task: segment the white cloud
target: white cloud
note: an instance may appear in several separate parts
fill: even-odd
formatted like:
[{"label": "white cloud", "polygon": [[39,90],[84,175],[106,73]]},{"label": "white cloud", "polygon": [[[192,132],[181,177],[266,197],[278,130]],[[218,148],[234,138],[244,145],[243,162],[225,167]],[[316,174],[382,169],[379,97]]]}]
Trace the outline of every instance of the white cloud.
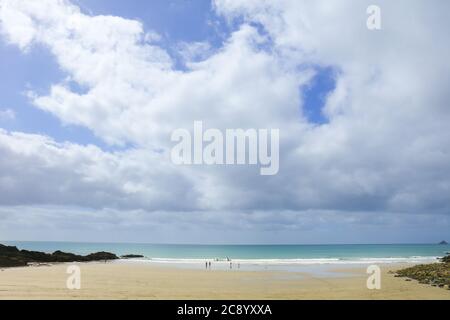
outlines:
[{"label": "white cloud", "polygon": [[[95,209],[72,207],[46,206],[0,206],[0,233],[3,238],[30,240],[42,239],[60,241],[80,241],[80,233],[83,241],[107,241],[171,243],[181,241],[192,243],[252,243],[256,242],[263,243],[330,243],[334,242],[343,243],[380,242],[379,234],[383,234],[382,242],[414,241],[435,242],[446,237],[450,221],[446,215],[432,215],[420,214],[396,215],[382,212],[372,215],[360,212],[316,211],[272,211],[222,212],[184,212],[162,211],[147,212],[142,210]],[[428,232],[426,236],[421,235],[424,231]]]},{"label": "white cloud", "polygon": [[162,36],[158,33],[152,30],[151,31],[147,31],[145,34],[144,39],[146,42],[157,42],[161,40],[162,38]]},{"label": "white cloud", "polygon": [[208,42],[195,42],[191,43],[185,42],[181,42],[178,46],[178,51],[180,55],[187,63],[204,60],[212,54],[213,50]]},{"label": "white cloud", "polygon": [[[30,95],[37,106],[56,115],[64,122],[86,126],[107,142],[121,144],[128,142],[136,143],[140,145],[167,146],[171,130],[190,125],[197,119],[203,119],[214,127],[242,125],[247,127],[277,125],[296,118],[299,101],[297,87],[305,81],[305,76],[282,69],[282,64],[274,57],[258,50],[258,44],[265,40],[253,28],[245,25],[233,34],[223,49],[208,59],[196,64],[190,64],[191,71],[183,73],[173,69],[171,60],[167,53],[158,47],[143,43],[142,39],[145,35],[141,24],[135,21],[109,16],[86,16],[75,7],[61,2],[43,2],[36,7],[25,2],[3,0],[7,4],[4,15],[25,15],[39,25],[34,31],[32,41],[48,46],[57,59],[61,67],[78,83],[89,89],[83,94],[71,91],[64,83],[53,85],[48,96]],[[15,40],[18,21],[5,20],[2,28],[11,41]],[[185,44],[192,57],[205,49],[205,45]]]},{"label": "white cloud", "polygon": [[70,205],[97,208],[106,207],[128,209],[143,208],[147,210],[155,210],[163,208],[173,210],[185,210],[193,207],[196,198],[195,191],[191,190],[189,182],[178,168],[165,161],[164,156],[142,150],[130,150],[122,152],[107,153],[92,145],[84,146],[68,143],[57,143],[49,137],[14,132],[10,134],[0,129],[0,152],[2,156],[0,163],[0,203],[9,205],[46,204]]},{"label": "white cloud", "polygon": [[[449,9],[446,2],[430,5],[417,1],[381,1],[383,31],[371,32],[365,26],[367,1],[263,1],[215,0],[215,10],[230,20],[244,16],[244,21],[229,37],[223,46],[210,51],[203,43],[185,43],[184,55],[190,62],[186,71],[175,70],[170,55],[148,39],[142,23],[120,17],[87,15],[66,1],[2,1],[0,11],[2,34],[11,42],[25,50],[31,50],[34,43],[44,44],[52,52],[61,68],[75,81],[88,89],[83,93],[74,92],[64,83],[54,84],[47,95],[40,96],[30,92],[30,98],[37,107],[50,112],[64,122],[85,126],[105,141],[112,144],[132,143],[136,149],[119,153],[109,153],[92,146],[58,144],[44,137],[2,132],[0,138],[1,153],[9,155],[0,164],[2,194],[12,194],[0,198],[2,204],[65,204],[96,208],[109,207],[126,210],[206,211],[225,215],[244,210],[277,211],[334,210],[338,212],[371,212],[444,213],[449,211],[450,174],[449,75],[447,31],[450,23],[441,13]],[[170,133],[177,128],[190,128],[194,120],[202,120],[207,126],[219,128],[281,128],[280,173],[274,177],[260,177],[254,168],[176,167],[169,163]],[[319,126],[309,123],[303,116],[299,88],[308,83],[314,72],[314,65],[334,67],[337,71],[337,88],[328,96],[324,112],[330,123]],[[254,23],[261,24],[267,33],[260,33]],[[410,19],[404,16],[407,9]]]},{"label": "white cloud", "polygon": [[8,120],[13,120],[17,117],[16,116],[15,112],[11,109],[5,109],[1,110],[0,108],[0,121],[3,120],[3,121]]}]

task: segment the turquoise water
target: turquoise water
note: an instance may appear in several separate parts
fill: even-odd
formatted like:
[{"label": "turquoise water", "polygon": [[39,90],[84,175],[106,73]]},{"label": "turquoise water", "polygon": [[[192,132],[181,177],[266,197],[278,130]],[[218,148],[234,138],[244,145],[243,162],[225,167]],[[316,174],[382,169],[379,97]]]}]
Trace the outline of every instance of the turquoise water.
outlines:
[{"label": "turquoise water", "polygon": [[433,260],[444,255],[450,251],[450,245],[421,244],[341,245],[178,245],[156,244],[108,243],[46,242],[14,242],[2,242],[2,243],[16,246],[21,249],[49,252],[59,250],[81,254],[86,254],[98,251],[109,251],[118,255],[131,254],[142,254],[147,259],[155,261],[195,261],[201,259],[215,259],[224,260],[228,258],[234,260],[249,260],[254,262],[258,261],[270,263],[281,263],[285,262],[296,263],[373,262],[385,262],[424,261]]}]

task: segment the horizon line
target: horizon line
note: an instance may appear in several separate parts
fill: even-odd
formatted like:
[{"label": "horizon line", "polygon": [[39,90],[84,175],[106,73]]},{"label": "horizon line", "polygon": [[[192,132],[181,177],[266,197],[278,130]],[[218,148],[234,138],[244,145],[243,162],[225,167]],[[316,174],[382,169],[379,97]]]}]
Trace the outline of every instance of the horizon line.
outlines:
[{"label": "horizon line", "polygon": [[58,240],[0,240],[0,244],[4,242],[42,242],[65,243],[95,244],[124,244],[147,245],[183,245],[190,246],[188,245],[203,246],[303,246],[301,245],[308,246],[333,245],[432,245],[434,244],[439,245],[443,241],[447,242],[446,240],[442,240],[435,242],[407,242],[385,243],[174,243],[152,242],[132,242],[124,241],[126,242],[112,241],[80,241]]}]

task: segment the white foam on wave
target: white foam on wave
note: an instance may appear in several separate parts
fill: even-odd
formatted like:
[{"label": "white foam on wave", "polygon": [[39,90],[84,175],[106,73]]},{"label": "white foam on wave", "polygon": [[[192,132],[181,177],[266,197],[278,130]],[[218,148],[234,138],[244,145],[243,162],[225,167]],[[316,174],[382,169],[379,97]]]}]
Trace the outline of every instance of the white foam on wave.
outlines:
[{"label": "white foam on wave", "polygon": [[[424,263],[437,262],[439,257],[421,256],[414,256],[410,257],[386,257],[376,258],[370,257],[341,259],[339,258],[316,258],[288,259],[232,259],[231,262],[236,263],[251,265],[313,265],[336,264],[381,264],[404,263]],[[173,264],[198,264],[205,263],[205,261],[210,261],[216,264],[228,264],[231,263],[225,259],[218,260],[218,261],[213,258],[191,258],[193,259],[185,258],[148,258],[144,259],[127,259],[128,261],[148,263]]]}]

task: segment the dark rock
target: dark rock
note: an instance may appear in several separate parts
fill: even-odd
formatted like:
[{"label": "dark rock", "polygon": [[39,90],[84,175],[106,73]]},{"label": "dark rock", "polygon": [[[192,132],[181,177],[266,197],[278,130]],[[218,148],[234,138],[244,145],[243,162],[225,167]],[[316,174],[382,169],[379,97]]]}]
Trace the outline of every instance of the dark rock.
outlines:
[{"label": "dark rock", "polygon": [[53,253],[52,252],[51,258],[55,260],[57,262],[67,262],[84,261],[84,257],[70,253],[63,252],[58,250]]},{"label": "dark rock", "polygon": [[24,250],[20,250],[12,246],[7,246],[0,244],[0,267],[11,267],[26,266],[31,263],[42,263],[65,262],[77,262],[100,261],[120,259],[116,255],[108,252],[100,252],[94,253],[84,256],[60,251],[56,251],[51,254],[41,252]]},{"label": "dark rock", "polygon": [[15,253],[19,252],[18,248],[14,246],[8,246],[0,244],[0,253],[6,253],[4,254],[11,253]]},{"label": "dark rock", "polygon": [[26,259],[27,259],[34,262],[53,262],[54,258],[52,258],[52,256],[46,253],[34,251],[22,250],[20,251],[20,255]]},{"label": "dark rock", "polygon": [[120,257],[124,259],[137,258],[144,258],[144,256],[143,255],[133,254],[128,254],[127,255],[123,255]]},{"label": "dark rock", "polygon": [[27,261],[23,258],[19,250],[15,247],[11,246],[7,246],[0,244],[0,267],[10,267],[25,266],[27,265]]},{"label": "dark rock", "polygon": [[450,261],[448,261],[448,256],[445,258],[443,258],[441,263],[437,263],[418,265],[397,271],[395,276],[402,277],[418,280],[420,284],[424,284],[441,287],[442,288],[448,288],[450,284]]},{"label": "dark rock", "polygon": [[112,260],[119,259],[115,254],[107,252],[96,252],[98,253],[93,253],[88,255],[85,257],[86,261],[93,261],[108,260]]},{"label": "dark rock", "polygon": [[448,245],[448,243],[444,240],[440,242],[439,241],[439,245]]}]

